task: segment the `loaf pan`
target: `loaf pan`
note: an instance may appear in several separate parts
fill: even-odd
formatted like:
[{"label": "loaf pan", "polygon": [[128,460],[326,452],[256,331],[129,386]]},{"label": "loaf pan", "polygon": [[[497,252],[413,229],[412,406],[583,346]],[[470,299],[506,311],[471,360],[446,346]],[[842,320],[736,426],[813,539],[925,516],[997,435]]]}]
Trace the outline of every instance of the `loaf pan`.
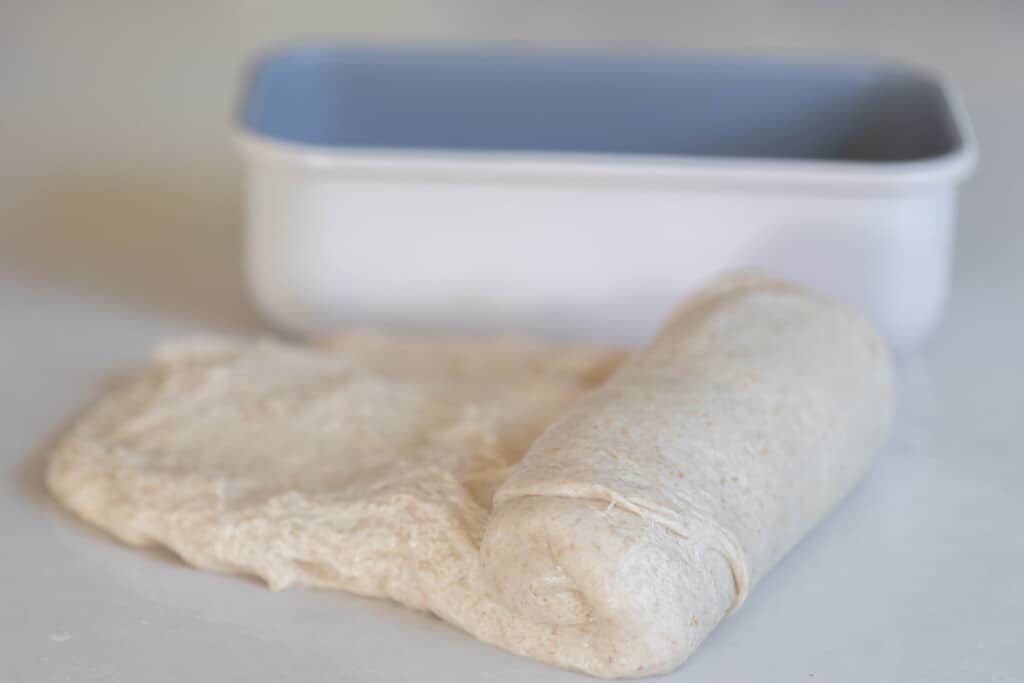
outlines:
[{"label": "loaf pan", "polygon": [[317,45],[279,50],[257,61],[248,72],[238,123],[238,139],[246,167],[246,257],[249,288],[260,310],[284,329],[306,335],[354,324],[475,333],[507,331],[576,340],[634,343],[647,339],[667,312],[697,284],[723,269],[753,266],[799,281],[866,312],[896,347],[908,348],[923,339],[941,315],[949,277],[958,185],[973,168],[977,151],[963,110],[947,82],[916,69],[868,60],[809,61],[687,56],[653,57],[348,48]]}]

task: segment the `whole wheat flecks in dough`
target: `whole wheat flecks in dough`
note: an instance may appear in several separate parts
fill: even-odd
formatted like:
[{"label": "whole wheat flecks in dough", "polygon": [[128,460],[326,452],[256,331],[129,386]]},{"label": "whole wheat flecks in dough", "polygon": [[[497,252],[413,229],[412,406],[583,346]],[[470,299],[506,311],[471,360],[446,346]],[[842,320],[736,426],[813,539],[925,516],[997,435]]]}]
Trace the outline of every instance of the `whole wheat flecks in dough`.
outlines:
[{"label": "whole wheat flecks in dough", "polygon": [[256,574],[276,589],[299,583],[388,598],[432,612],[483,640],[516,653],[599,676],[638,676],[666,671],[681,663],[777,560],[845,494],[862,472],[887,429],[893,389],[883,344],[862,318],[791,285],[745,273],[718,281],[683,304],[651,345],[628,356],[604,349],[556,347],[521,341],[440,342],[351,333],[306,348],[265,341],[210,340],[163,346],[142,374],[89,411],[57,446],[46,476],[52,493],[75,513],[133,545],[164,545],[198,568]]}]

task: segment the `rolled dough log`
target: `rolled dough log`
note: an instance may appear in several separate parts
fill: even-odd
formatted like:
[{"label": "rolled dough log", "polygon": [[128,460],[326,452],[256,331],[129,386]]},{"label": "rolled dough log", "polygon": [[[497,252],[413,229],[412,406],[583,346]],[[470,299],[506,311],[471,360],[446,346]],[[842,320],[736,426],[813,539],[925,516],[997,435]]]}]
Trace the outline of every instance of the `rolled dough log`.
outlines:
[{"label": "rolled dough log", "polygon": [[276,590],[297,583],[392,599],[433,613],[489,643],[543,661],[604,677],[654,674],[678,665],[754,584],[856,481],[885,432],[892,396],[883,346],[863,319],[796,288],[754,275],[721,280],[684,305],[649,347],[635,353],[606,381],[622,354],[599,349],[549,347],[525,342],[427,342],[357,334],[340,336],[314,348],[220,339],[163,347],[143,374],[86,413],[56,448],[47,471],[49,489],[71,510],[130,544],[166,546],[198,568],[256,574]]},{"label": "rolled dough log", "polygon": [[870,325],[857,314],[824,301],[802,289],[755,274],[739,274],[712,285],[682,305],[650,346],[633,354],[604,385],[579,400],[533,444],[518,467],[497,491],[482,547],[485,572],[503,602],[530,619],[588,630],[588,645],[570,665],[604,676],[629,676],[670,670],[684,660],[725,615],[741,604],[753,586],[858,480],[887,432],[892,406],[892,377],[885,347]]}]

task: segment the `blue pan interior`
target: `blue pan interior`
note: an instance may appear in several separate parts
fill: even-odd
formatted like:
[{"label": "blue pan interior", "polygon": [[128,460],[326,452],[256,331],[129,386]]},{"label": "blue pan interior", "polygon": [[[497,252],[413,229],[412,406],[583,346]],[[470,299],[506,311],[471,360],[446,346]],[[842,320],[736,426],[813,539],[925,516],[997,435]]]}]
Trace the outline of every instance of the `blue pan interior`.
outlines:
[{"label": "blue pan interior", "polygon": [[361,50],[316,46],[286,50],[266,57],[252,68],[241,114],[244,127],[257,134],[289,142],[334,147],[477,151],[550,152],[883,162],[921,160],[953,153],[963,144],[942,89],[936,82],[910,70],[866,62],[819,63],[748,59],[662,58],[390,50]]}]

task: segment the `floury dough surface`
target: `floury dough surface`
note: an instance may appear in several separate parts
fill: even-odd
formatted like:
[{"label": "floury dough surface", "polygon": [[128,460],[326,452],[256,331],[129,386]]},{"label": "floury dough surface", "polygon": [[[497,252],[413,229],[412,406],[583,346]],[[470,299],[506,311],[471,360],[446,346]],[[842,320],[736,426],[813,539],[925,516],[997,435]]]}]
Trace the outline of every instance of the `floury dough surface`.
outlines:
[{"label": "floury dough surface", "polygon": [[599,676],[638,676],[666,671],[681,663],[777,560],[840,499],[859,477],[885,433],[892,397],[884,347],[864,320],[803,291],[761,276],[741,275],[717,282],[682,305],[650,346],[625,358],[613,351],[509,341],[440,342],[351,333],[305,348],[265,341],[205,340],[161,347],[145,371],[85,414],[52,455],[47,477],[54,495],[78,515],[134,545],[164,545],[198,568],[260,575],[274,590],[299,583],[388,598],[431,612],[484,640],[516,653]]}]

